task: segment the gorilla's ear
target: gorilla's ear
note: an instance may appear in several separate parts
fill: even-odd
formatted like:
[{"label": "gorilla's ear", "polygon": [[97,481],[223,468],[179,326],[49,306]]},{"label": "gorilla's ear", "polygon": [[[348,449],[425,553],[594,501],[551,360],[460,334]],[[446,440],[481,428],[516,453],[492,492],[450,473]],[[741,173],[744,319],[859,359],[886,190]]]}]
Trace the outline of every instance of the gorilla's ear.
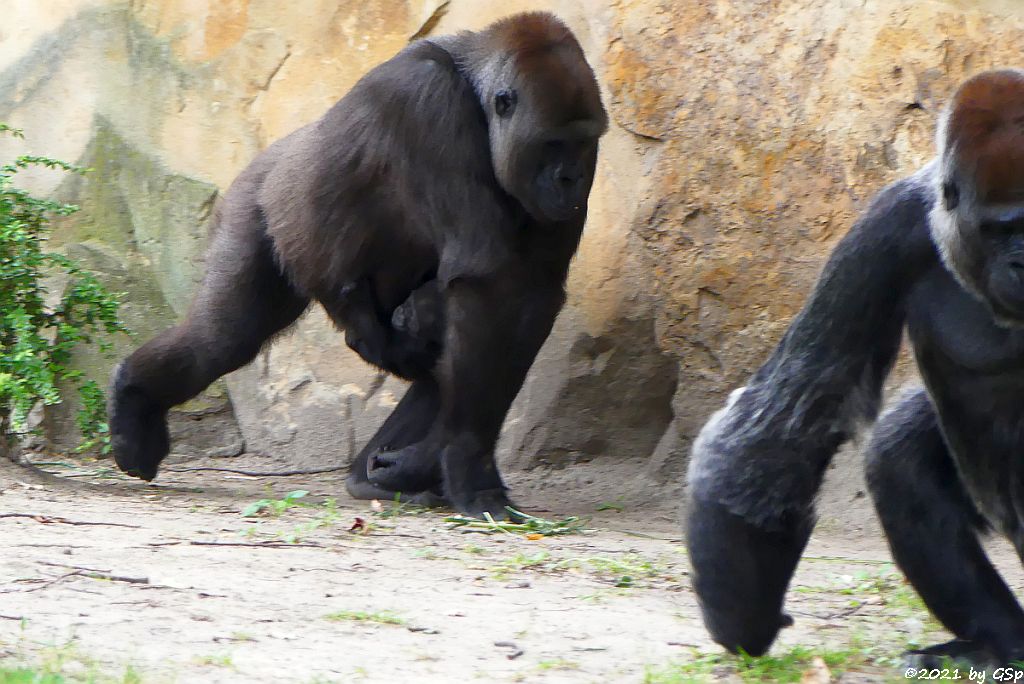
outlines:
[{"label": "gorilla's ear", "polygon": [[953,180],[945,180],[942,186],[942,193],[944,208],[948,211],[952,211],[958,207],[960,199],[960,194],[958,186]]}]

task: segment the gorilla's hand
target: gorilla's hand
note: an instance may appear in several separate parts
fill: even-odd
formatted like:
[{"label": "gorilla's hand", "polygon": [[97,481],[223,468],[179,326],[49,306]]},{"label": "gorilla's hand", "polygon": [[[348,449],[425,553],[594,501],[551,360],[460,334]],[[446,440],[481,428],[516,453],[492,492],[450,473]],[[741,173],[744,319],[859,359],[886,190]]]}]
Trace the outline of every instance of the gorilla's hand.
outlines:
[{"label": "gorilla's hand", "polygon": [[131,384],[128,366],[123,362],[114,370],[108,410],[111,439],[115,461],[119,468],[129,476],[151,481],[156,477],[160,463],[169,451],[169,438],[166,422],[166,411],[147,397],[144,393]]},{"label": "gorilla's hand", "polygon": [[742,650],[750,655],[759,656],[767,651],[780,629],[792,624],[792,618],[782,612],[785,592],[812,529],[810,520],[786,521],[784,530],[765,530],[730,512],[722,504],[693,497],[688,518],[688,542],[694,576],[694,585],[708,629],[714,640],[733,653]]}]

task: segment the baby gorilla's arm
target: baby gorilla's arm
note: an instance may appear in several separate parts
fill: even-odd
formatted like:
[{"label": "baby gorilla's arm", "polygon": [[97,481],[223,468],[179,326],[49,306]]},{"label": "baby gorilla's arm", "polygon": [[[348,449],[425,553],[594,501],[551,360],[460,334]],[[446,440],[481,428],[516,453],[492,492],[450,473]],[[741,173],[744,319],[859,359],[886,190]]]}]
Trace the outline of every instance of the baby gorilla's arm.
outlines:
[{"label": "baby gorilla's arm", "polygon": [[389,325],[376,300],[371,283],[367,278],[345,284],[337,300],[338,316],[344,323],[346,343],[366,361],[390,373],[409,380],[424,378],[430,374],[440,354],[443,335],[443,300],[437,280],[430,280],[415,291],[392,312]]}]

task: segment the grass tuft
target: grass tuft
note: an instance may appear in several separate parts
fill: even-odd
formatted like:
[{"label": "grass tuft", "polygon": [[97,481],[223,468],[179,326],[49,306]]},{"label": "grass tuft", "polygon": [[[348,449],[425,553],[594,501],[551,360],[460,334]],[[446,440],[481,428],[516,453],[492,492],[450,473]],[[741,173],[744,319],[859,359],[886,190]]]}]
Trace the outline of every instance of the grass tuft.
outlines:
[{"label": "grass tuft", "polygon": [[871,659],[861,650],[816,651],[802,646],[797,646],[777,656],[753,657],[745,654],[733,655],[722,653],[707,654],[695,651],[692,660],[658,669],[648,668],[643,679],[644,684],[687,684],[739,678],[742,682],[749,683],[762,682],[799,683],[813,666],[815,657],[821,658],[830,670],[833,678],[847,670],[871,664]]},{"label": "grass tuft", "polygon": [[326,620],[341,622],[345,621],[371,623],[398,626],[405,626],[406,620],[390,612],[377,612],[373,613],[361,611],[338,611],[325,616]]}]

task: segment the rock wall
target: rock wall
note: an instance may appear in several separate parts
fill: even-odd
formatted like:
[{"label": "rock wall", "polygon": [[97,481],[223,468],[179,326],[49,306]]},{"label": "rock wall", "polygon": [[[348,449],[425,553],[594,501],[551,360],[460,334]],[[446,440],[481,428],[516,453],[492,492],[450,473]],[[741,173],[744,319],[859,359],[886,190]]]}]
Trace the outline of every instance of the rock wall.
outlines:
[{"label": "rock wall", "polygon": [[[598,74],[613,123],[603,145],[588,227],[570,278],[570,300],[509,418],[500,447],[506,466],[560,468],[570,463],[607,459],[643,461],[643,482],[676,482],[688,442],[728,391],[755,369],[798,309],[831,247],[876,190],[928,159],[936,112],[960,79],[984,67],[1020,64],[1024,9],[1016,0],[508,0],[304,0],[300,4],[252,0],[13,0],[0,27],[0,119],[26,129],[27,145],[0,141],[0,157],[24,150],[80,161],[96,169],[81,182],[37,172],[29,179],[36,188],[79,202],[85,211],[60,226],[55,243],[81,256],[129,294],[128,319],[143,338],[183,314],[201,269],[210,206],[243,166],[268,143],[318,116],[365,72],[415,38],[484,25],[499,16],[528,8],[553,10],[573,26]],[[350,353],[319,311],[311,311],[295,329],[226,382],[233,418],[217,385],[186,415],[191,420],[210,413],[238,423],[247,449],[285,454],[297,462],[332,462],[350,457],[402,393],[402,383],[377,375]],[[216,444],[189,437],[199,451],[238,452],[242,442],[233,433]],[[111,361],[82,355],[90,374],[104,376]],[[52,429],[58,438],[67,432],[68,420],[57,415]]]}]

